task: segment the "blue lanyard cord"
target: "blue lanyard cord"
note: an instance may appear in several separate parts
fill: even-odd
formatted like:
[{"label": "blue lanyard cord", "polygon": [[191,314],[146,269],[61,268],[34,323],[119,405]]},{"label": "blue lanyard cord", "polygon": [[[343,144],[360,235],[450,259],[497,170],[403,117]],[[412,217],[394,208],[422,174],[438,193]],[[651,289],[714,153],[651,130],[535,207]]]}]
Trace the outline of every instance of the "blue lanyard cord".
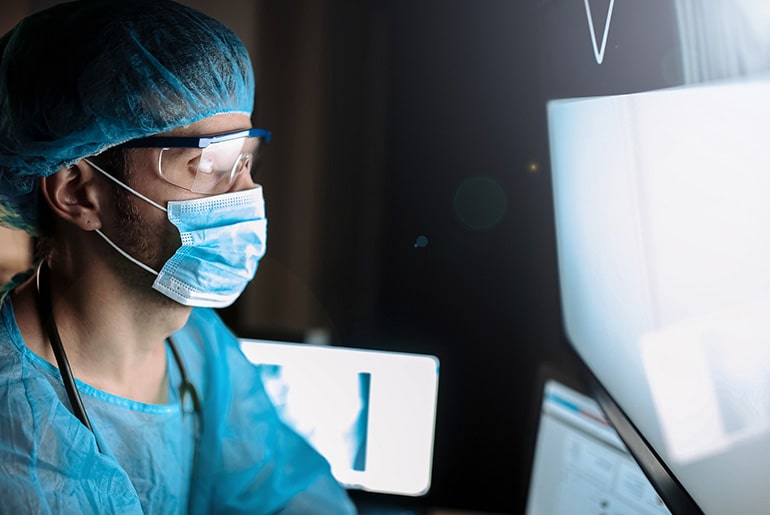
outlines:
[{"label": "blue lanyard cord", "polygon": [[[94,433],[87,412],[75,383],[53,314],[50,295],[49,270],[45,262],[41,262],[37,269],[37,290],[38,310],[45,331],[48,337],[74,414],[90,432]],[[201,418],[201,403],[194,385],[189,381],[189,377],[175,342],[170,337],[166,341],[171,351],[180,372],[181,382],[179,389],[180,401],[181,406],[184,412],[185,399],[189,393],[196,418],[195,440],[196,448],[202,424]],[[97,447],[102,451],[97,439]]]}]

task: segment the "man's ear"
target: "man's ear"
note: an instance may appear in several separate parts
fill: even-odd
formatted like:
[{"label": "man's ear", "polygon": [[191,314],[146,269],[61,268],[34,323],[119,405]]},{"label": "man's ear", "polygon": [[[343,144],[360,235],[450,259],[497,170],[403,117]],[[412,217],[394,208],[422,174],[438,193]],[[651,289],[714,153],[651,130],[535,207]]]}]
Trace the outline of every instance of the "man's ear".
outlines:
[{"label": "man's ear", "polygon": [[84,230],[88,231],[101,228],[102,224],[100,207],[105,196],[103,185],[96,179],[96,171],[82,160],[67,168],[63,168],[51,175],[41,179],[41,192],[52,212],[58,217],[71,223]]}]

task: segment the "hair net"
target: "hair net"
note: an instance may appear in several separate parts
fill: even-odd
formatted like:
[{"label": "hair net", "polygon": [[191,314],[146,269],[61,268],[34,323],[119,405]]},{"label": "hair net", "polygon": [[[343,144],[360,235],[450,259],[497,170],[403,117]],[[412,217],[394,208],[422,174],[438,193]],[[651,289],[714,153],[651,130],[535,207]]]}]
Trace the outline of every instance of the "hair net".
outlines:
[{"label": "hair net", "polygon": [[0,39],[0,224],[35,233],[37,218],[37,179],[125,141],[170,130],[219,113],[240,112],[251,114],[254,101],[254,76],[247,50],[235,34],[219,22],[195,10],[167,0],[82,0],[59,5],[29,16]]}]

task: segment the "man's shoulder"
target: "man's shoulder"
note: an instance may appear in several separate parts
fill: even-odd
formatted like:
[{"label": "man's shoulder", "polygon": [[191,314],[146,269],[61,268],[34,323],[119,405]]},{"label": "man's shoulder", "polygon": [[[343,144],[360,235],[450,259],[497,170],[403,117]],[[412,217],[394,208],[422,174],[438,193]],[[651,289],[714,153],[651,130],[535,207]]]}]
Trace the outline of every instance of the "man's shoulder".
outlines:
[{"label": "man's shoulder", "polygon": [[18,362],[22,359],[22,353],[19,347],[21,336],[15,326],[14,315],[10,299],[7,295],[0,297],[0,377],[6,378],[8,372],[16,371]]}]

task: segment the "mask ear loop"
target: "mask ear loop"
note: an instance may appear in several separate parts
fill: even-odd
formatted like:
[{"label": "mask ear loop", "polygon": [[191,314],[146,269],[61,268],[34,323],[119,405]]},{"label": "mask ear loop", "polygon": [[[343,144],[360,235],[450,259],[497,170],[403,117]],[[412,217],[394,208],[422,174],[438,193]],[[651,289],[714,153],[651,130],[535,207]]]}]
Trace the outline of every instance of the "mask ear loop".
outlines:
[{"label": "mask ear loop", "polygon": [[143,200],[155,207],[167,213],[167,209],[161,205],[112,176],[103,169],[85,157],[83,160],[110,180],[116,184],[121,187]]},{"label": "mask ear loop", "polygon": [[[55,321],[51,305],[50,292],[49,269],[45,263],[41,262],[37,270],[37,290],[38,312],[56,359],[58,368],[74,414],[83,424],[87,429],[93,433],[92,427],[81,397],[77,389],[69,364]],[[101,449],[97,440],[97,448]]]}]

